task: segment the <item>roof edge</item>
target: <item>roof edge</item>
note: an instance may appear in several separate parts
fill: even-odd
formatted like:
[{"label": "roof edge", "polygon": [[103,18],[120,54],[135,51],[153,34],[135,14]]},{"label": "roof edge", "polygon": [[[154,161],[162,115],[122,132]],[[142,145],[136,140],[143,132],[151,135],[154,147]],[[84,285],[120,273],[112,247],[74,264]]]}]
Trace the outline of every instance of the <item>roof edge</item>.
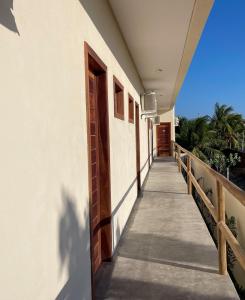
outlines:
[{"label": "roof edge", "polygon": [[177,96],[181,88],[195,52],[200,39],[204,28],[212,8],[215,0],[196,0],[194,4],[193,10],[186,39],[186,40],[179,68],[171,101],[170,109],[172,109],[175,104]]}]

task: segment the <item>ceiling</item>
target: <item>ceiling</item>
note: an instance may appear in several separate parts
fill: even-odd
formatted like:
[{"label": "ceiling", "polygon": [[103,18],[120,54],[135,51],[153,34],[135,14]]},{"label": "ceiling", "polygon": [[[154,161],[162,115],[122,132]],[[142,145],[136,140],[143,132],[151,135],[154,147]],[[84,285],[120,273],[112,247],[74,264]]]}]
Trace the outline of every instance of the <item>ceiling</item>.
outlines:
[{"label": "ceiling", "polygon": [[136,0],[109,0],[110,4],[136,67],[144,87],[146,91],[152,90],[157,92],[158,108],[158,112],[168,111],[174,106],[178,92],[182,84],[201,34],[213,3],[213,0]]}]

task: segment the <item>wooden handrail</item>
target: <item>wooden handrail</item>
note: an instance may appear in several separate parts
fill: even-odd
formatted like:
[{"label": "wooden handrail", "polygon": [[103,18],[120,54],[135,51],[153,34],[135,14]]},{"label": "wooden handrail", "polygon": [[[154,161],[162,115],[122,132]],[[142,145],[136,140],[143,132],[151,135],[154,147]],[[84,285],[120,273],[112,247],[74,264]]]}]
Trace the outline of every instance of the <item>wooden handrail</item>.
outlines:
[{"label": "wooden handrail", "polygon": [[[187,173],[188,194],[192,194],[192,184],[196,189],[197,193],[198,193],[212,216],[217,224],[218,241],[219,267],[219,273],[223,275],[227,273],[227,257],[226,242],[228,243],[233,251],[236,258],[240,264],[245,271],[245,251],[241,246],[238,241],[234,236],[229,228],[225,223],[225,197],[224,188],[233,195],[235,199],[239,201],[245,207],[245,192],[225,178],[225,177],[214,170],[208,165],[190,152],[174,142],[172,148],[174,157],[177,159],[179,172],[181,172],[183,168]],[[203,166],[216,181],[217,187],[217,209],[215,207],[205,193],[192,173],[191,164],[192,161],[196,161]],[[182,151],[187,157],[187,165],[182,161],[181,156]]]},{"label": "wooden handrail", "polygon": [[232,233],[229,228],[224,222],[220,222],[218,225],[218,226],[224,235],[226,240],[232,249],[237,259],[244,270],[245,270],[245,252],[242,248],[237,240]]},{"label": "wooden handrail", "polygon": [[179,145],[177,143],[173,142],[176,147],[180,150],[180,157],[181,155],[181,151],[186,154],[194,160],[196,161],[206,168],[207,171],[212,175],[221,183],[222,183],[223,187],[228,191],[244,206],[245,206],[245,191],[244,191],[231,182],[225,177],[224,176],[213,169],[208,165],[204,162],[198,158],[193,154]]},{"label": "wooden handrail", "polygon": [[180,160],[181,167],[183,167],[183,168],[187,173],[187,167],[181,159]]},{"label": "wooden handrail", "polygon": [[216,223],[218,222],[217,213],[215,208],[210,200],[206,195],[204,191],[203,191],[201,187],[198,183],[195,177],[191,173],[191,181],[192,183],[195,187],[198,193],[201,197],[206,206],[213,217]]}]

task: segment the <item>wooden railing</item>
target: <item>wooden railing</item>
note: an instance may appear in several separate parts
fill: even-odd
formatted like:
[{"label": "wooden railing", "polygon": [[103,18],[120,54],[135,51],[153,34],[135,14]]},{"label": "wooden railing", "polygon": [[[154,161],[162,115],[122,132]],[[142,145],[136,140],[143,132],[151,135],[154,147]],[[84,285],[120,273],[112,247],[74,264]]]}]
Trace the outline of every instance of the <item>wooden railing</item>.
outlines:
[{"label": "wooden railing", "polygon": [[[182,168],[186,171],[187,175],[187,179],[188,193],[192,195],[192,187],[194,186],[197,192],[205,204],[210,213],[213,217],[217,225],[218,241],[219,272],[219,273],[223,275],[227,273],[227,257],[226,242],[229,244],[237,260],[245,271],[245,251],[241,246],[238,241],[234,236],[229,228],[226,224],[225,219],[225,196],[224,189],[230,192],[235,198],[238,201],[245,207],[245,192],[229,181],[223,176],[190,152],[185,149],[176,143],[174,141],[172,144],[173,154],[177,161],[178,165],[179,172],[182,172]],[[213,177],[216,181],[217,189],[217,209],[213,204],[207,196],[192,173],[192,160],[197,162],[208,171],[209,175]],[[184,163],[181,158],[182,152],[187,159],[187,164]]]}]

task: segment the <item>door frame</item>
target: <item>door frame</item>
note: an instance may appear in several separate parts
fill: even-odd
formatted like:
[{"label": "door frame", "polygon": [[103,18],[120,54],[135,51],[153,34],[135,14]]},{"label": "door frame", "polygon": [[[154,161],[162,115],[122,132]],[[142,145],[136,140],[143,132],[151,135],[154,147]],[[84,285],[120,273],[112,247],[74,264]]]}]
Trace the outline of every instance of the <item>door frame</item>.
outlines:
[{"label": "door frame", "polygon": [[[135,100],[135,131],[136,153],[136,173],[137,185],[137,189],[138,195],[140,194],[141,186],[141,178],[140,153],[140,116],[139,105]],[[138,132],[138,137],[137,134],[137,130]],[[138,111],[138,115],[137,117],[137,113]]]},{"label": "door frame", "polygon": [[148,169],[150,169],[151,163],[150,147],[150,126],[151,128],[150,123],[151,121],[148,117],[147,122],[147,132],[148,148]]},{"label": "door frame", "polygon": [[159,149],[158,144],[158,126],[163,125],[164,125],[168,124],[169,128],[169,156],[171,156],[171,137],[172,139],[171,130],[171,122],[160,122],[160,124],[156,126],[156,138],[157,142],[156,140],[157,144],[157,155],[159,158],[158,147]]},{"label": "door frame", "polygon": [[153,124],[152,120],[150,121],[151,127],[150,125],[151,129],[151,152],[152,150],[151,155],[152,161],[153,163],[154,157],[154,146],[153,131]]},{"label": "door frame", "polygon": [[[109,123],[108,93],[107,67],[94,51],[88,44],[87,42],[84,42],[85,68],[85,80],[86,102],[87,135],[88,164],[88,177],[89,199],[89,212],[90,234],[90,246],[91,268],[92,297],[94,298],[95,278],[95,274],[93,273],[92,260],[93,257],[92,254],[93,245],[92,240],[93,234],[93,230],[91,222],[92,216],[92,178],[91,161],[91,157],[90,124],[90,108],[89,85],[89,73],[91,70],[91,68],[98,68],[104,76],[104,89],[102,90],[104,103],[103,108],[105,111],[105,113],[101,119],[99,117],[99,123],[105,122],[106,131],[105,133],[106,137],[105,150],[106,150],[107,162],[106,170],[108,175],[106,179],[107,181],[106,190],[106,194],[104,200],[100,199],[100,203],[102,204],[103,215],[98,224],[103,232],[103,237],[107,242],[106,247],[106,251],[103,247],[103,239],[101,242],[102,262],[111,259],[112,255],[112,236],[111,213],[111,189],[110,166],[110,146]],[[92,71],[95,72],[95,69]]]}]

